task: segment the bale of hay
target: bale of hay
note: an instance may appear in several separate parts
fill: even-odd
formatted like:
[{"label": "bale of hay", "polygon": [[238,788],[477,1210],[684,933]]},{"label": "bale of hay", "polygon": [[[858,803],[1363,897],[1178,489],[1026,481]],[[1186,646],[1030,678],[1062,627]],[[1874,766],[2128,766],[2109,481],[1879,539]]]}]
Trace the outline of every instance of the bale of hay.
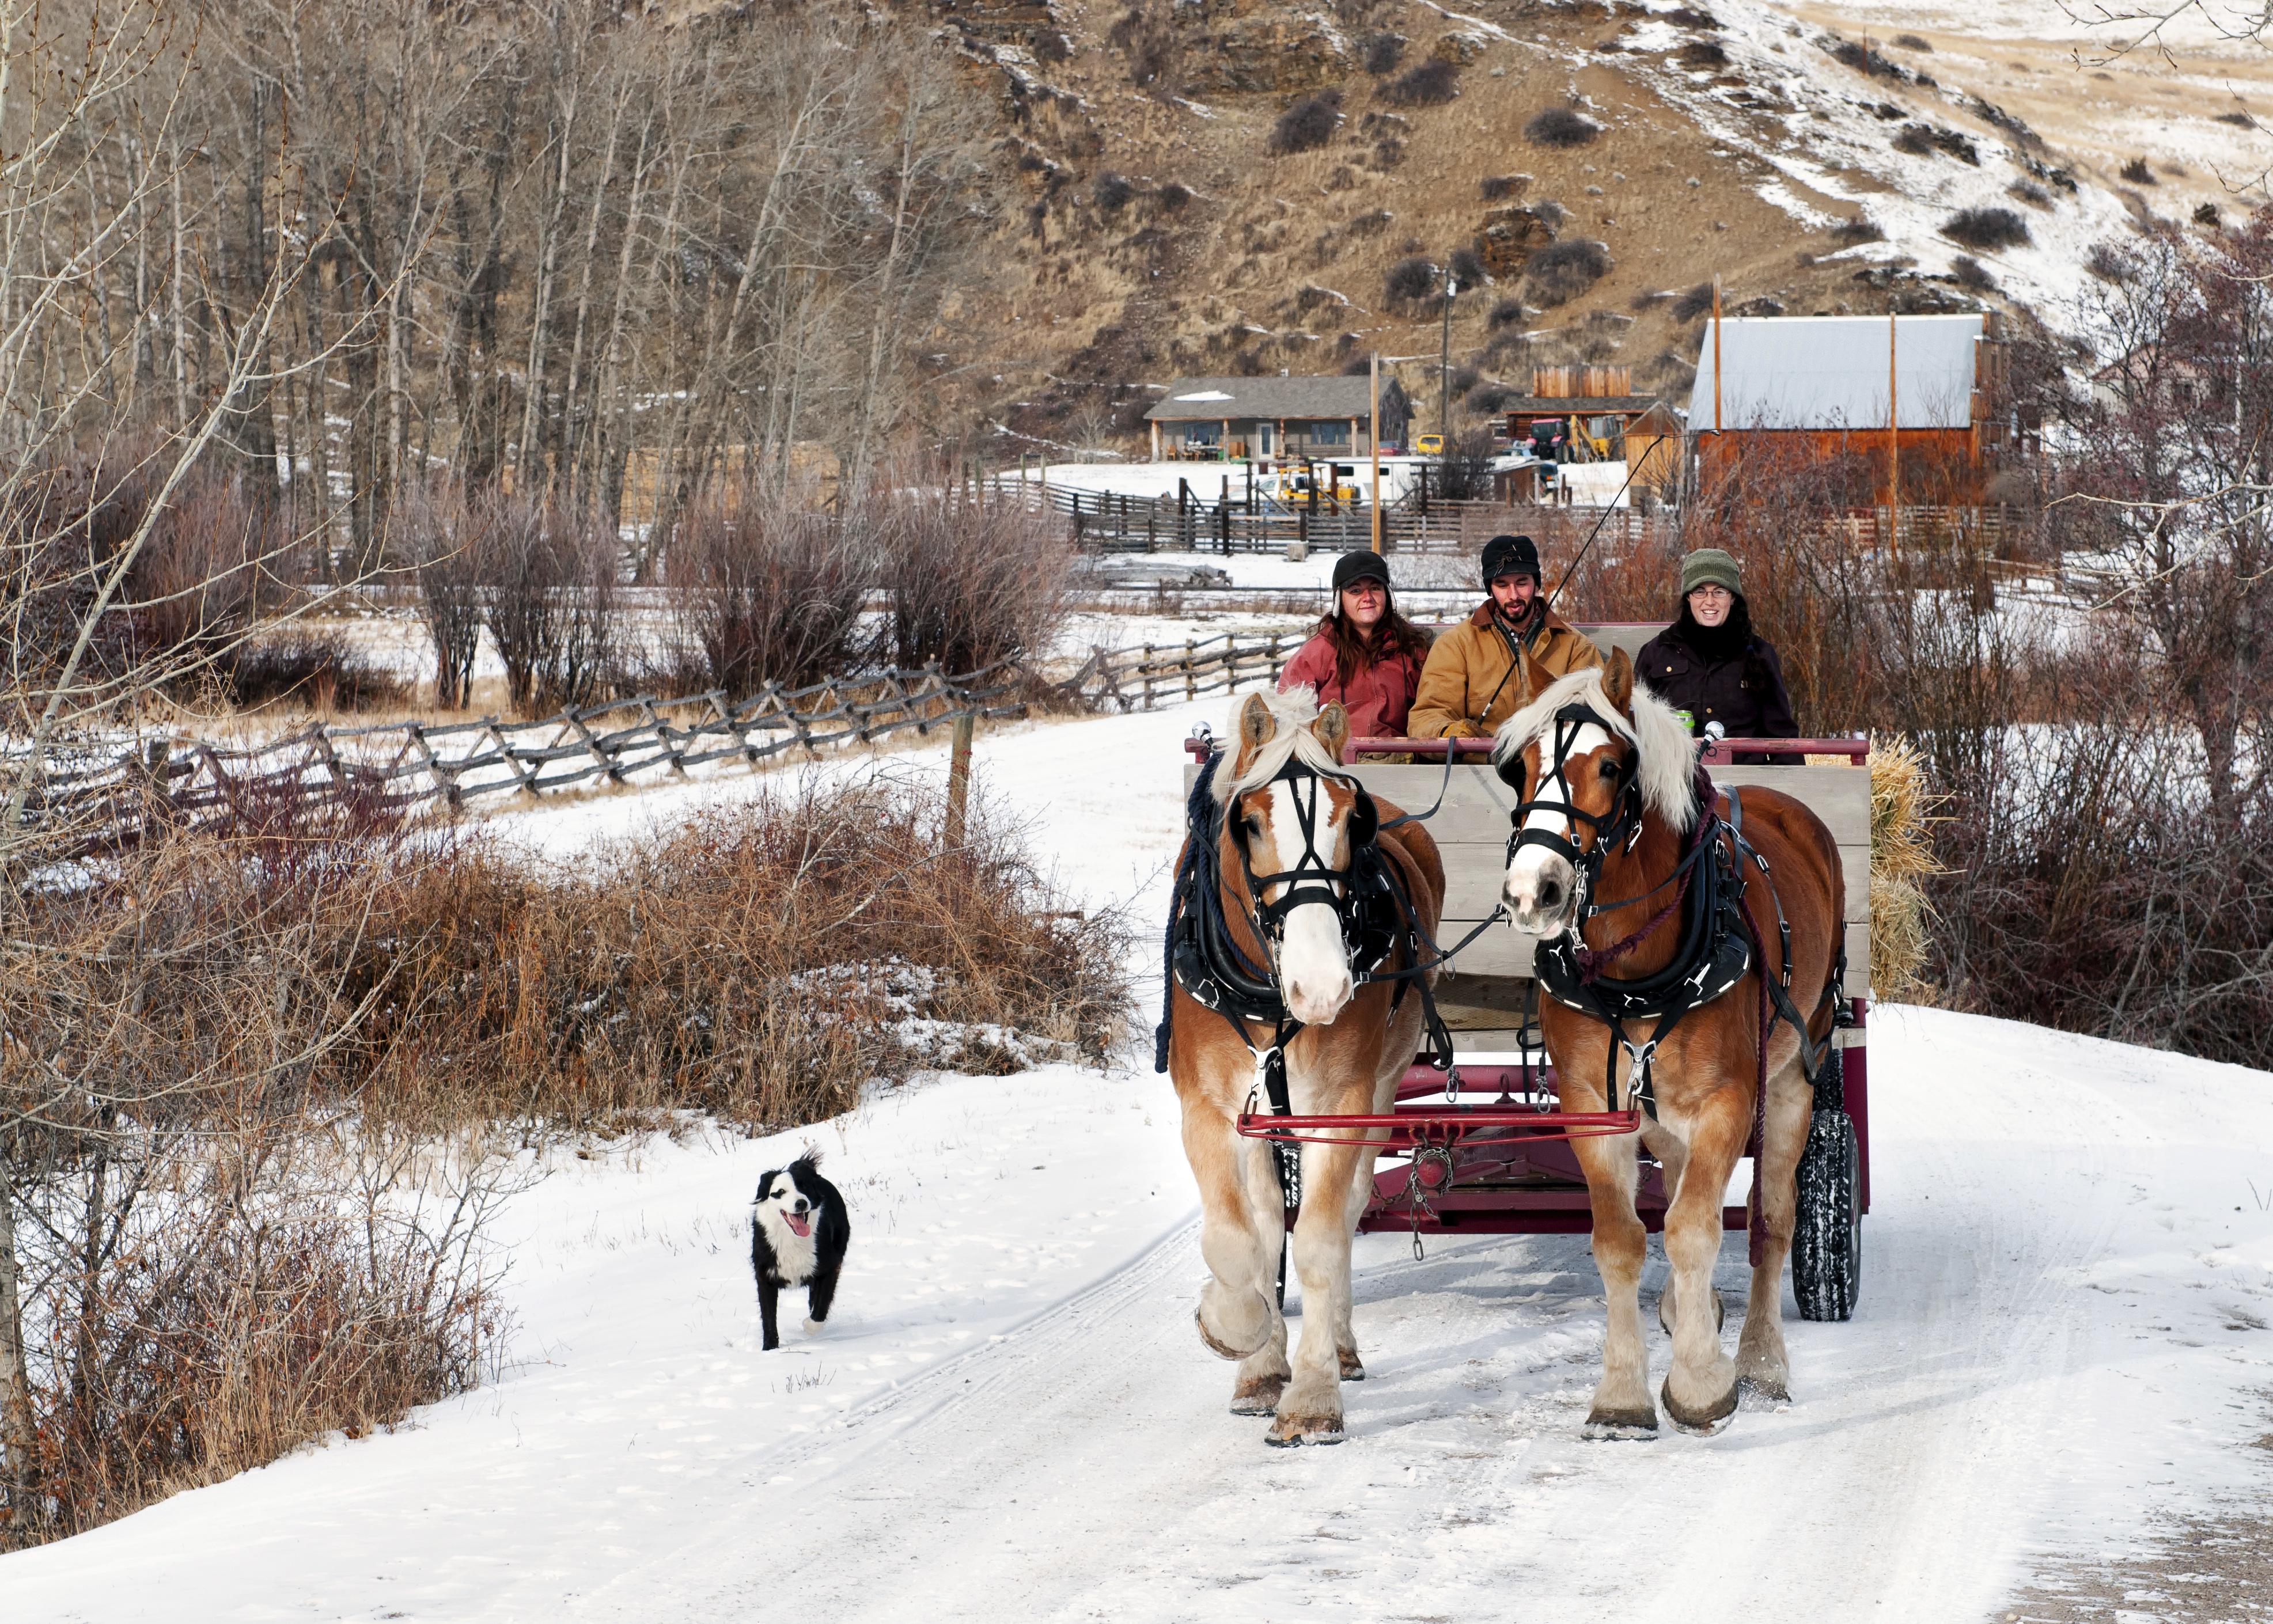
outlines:
[{"label": "bale of hay", "polygon": [[1932,909],[1917,881],[1940,870],[1925,835],[1930,804],[1922,760],[1906,739],[1872,739],[1870,756],[1872,863],[1870,888],[1872,992],[1878,999],[1909,1002],[1933,1002],[1936,991],[1924,975]]}]

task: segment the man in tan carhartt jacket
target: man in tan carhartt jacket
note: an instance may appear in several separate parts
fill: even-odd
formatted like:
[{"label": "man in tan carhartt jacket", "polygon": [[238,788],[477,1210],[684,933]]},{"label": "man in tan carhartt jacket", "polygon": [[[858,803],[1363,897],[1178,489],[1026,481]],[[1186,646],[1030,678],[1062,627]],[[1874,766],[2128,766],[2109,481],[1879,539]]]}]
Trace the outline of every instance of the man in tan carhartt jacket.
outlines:
[{"label": "man in tan carhartt jacket", "polygon": [[1546,608],[1541,592],[1541,573],[1536,548],[1529,536],[1501,535],[1488,542],[1482,552],[1482,575],[1489,597],[1466,623],[1438,636],[1429,655],[1407,722],[1407,737],[1488,737],[1527,701],[1532,690],[1568,673],[1603,664],[1598,647]]}]

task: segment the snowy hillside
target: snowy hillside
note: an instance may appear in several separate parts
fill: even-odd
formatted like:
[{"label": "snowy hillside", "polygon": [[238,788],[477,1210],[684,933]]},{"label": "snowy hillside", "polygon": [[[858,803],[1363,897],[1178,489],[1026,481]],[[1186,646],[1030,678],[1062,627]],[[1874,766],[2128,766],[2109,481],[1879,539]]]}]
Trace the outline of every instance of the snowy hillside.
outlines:
[{"label": "snowy hillside", "polygon": [[[2216,1510],[2262,1486],[2273,1330],[2273,1082],[2266,1075],[1977,1019],[1890,1007],[1872,1021],[1874,1187],[1861,1310],[1850,1324],[1790,1323],[1794,1402],[1742,1412],[1723,1436],[1588,1445],[1578,1437],[1602,1338],[1602,1302],[1584,1238],[1480,1238],[1413,1250],[1395,1235],[1360,1239],[1356,1323],[1370,1379],[1348,1391],[1350,1442],[1337,1449],[1266,1451],[1260,1424],[1226,1414],[1231,1374],[1193,1336],[1197,1216],[1168,1083],[1144,1068],[938,1080],[875,1101],[850,1119],[765,1142],[655,1143],[557,1161],[510,1212],[518,1337],[503,1379],[395,1433],[310,1452],[59,1545],[0,1559],[6,1620],[735,1620],[784,1611],[824,1620],[1369,1618],[1636,1617],[1678,1596],[1690,1617],[1932,1621],[1990,1617],[2035,1575],[2147,1540],[2158,1514]],[[1005,730],[979,752],[997,815],[1023,819],[1072,887],[1153,915],[1177,820],[1175,739],[1221,702],[1179,712]],[[855,1237],[836,1317],[821,1336],[761,1353],[742,1210],[758,1174],[812,1141],[852,1203]],[[752,782],[723,778],[678,790],[595,800],[512,820],[551,849]],[[1724,1246],[1719,1283],[1741,1312],[1742,1237]],[[896,770],[936,772],[936,750]]]}]

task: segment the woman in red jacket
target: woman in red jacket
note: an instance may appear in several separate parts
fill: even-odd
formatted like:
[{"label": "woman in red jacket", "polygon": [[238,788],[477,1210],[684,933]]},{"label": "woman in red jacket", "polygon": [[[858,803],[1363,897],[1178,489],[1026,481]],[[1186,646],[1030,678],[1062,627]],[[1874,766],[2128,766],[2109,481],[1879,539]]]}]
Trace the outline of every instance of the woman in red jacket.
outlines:
[{"label": "woman in red jacket", "polygon": [[1278,681],[1280,691],[1308,684],[1316,690],[1319,705],[1339,700],[1349,714],[1351,737],[1402,737],[1430,640],[1394,610],[1386,561],[1369,550],[1344,554],[1333,571],[1334,602],[1312,636],[1285,666]]}]

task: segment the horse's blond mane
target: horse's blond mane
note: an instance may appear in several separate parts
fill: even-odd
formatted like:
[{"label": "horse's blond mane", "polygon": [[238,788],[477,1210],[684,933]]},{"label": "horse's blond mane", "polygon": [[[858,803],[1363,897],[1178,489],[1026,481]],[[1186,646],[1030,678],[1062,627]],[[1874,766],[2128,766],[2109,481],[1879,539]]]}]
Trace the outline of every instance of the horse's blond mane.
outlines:
[{"label": "horse's blond mane", "polygon": [[1646,808],[1658,815],[1677,833],[1686,833],[1695,821],[1694,771],[1696,759],[1693,740],[1676,712],[1637,681],[1631,699],[1634,715],[1631,722],[1612,705],[1602,687],[1601,670],[1590,668],[1560,677],[1498,729],[1491,757],[1496,764],[1513,758],[1536,739],[1550,735],[1556,713],[1574,702],[1587,705],[1609,731],[1638,745],[1639,779]]},{"label": "horse's blond mane", "polygon": [[[1347,776],[1347,771],[1335,755],[1309,730],[1319,713],[1314,688],[1305,684],[1283,692],[1259,692],[1277,722],[1277,732],[1258,748],[1254,760],[1242,774],[1218,777],[1212,787],[1218,804],[1227,804],[1231,797],[1272,781],[1293,757],[1319,772],[1336,776]],[[1240,734],[1240,715],[1251,696],[1242,695],[1235,700],[1230,730],[1234,740]]]}]

